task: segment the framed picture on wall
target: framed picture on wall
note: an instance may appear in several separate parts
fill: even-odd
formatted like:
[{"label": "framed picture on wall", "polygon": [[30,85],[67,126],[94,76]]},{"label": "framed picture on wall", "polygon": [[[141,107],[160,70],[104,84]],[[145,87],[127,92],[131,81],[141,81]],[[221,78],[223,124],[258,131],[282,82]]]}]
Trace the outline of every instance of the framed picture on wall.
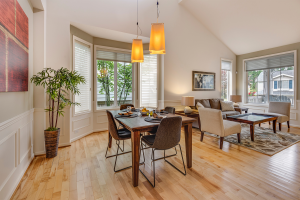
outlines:
[{"label": "framed picture on wall", "polygon": [[215,89],[215,73],[211,72],[210,72],[192,71],[192,91],[214,91]]}]

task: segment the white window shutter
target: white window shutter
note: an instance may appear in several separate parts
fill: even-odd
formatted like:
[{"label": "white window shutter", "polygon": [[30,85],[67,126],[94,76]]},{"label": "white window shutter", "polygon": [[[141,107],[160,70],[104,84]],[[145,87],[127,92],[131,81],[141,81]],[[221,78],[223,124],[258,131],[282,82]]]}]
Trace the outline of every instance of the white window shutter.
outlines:
[{"label": "white window shutter", "polygon": [[140,64],[140,106],[143,107],[157,108],[157,55],[147,54],[148,55],[144,55],[144,62]]},{"label": "white window shutter", "polygon": [[75,102],[82,104],[79,106],[75,106],[75,114],[83,112],[86,112],[91,111],[91,59],[91,48],[90,46],[83,43],[75,40],[74,45],[74,70],[78,72],[81,76],[84,76],[86,82],[85,84],[81,84],[78,86],[80,91],[80,95],[75,95]]}]

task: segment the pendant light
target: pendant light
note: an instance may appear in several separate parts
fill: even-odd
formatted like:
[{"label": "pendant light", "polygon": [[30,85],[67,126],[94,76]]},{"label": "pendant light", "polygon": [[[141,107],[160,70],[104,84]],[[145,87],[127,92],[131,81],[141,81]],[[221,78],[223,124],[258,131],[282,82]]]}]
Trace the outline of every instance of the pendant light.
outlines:
[{"label": "pendant light", "polygon": [[139,25],[138,24],[138,0],[137,1],[137,37],[135,40],[134,38],[132,44],[131,61],[132,63],[137,62],[144,62],[143,47],[142,39],[138,39],[138,29],[140,29]]},{"label": "pendant light", "polygon": [[158,0],[157,1],[157,23],[152,23],[151,26],[150,41],[149,48],[150,54],[165,54],[165,38],[164,27],[164,23],[158,23],[159,13],[159,7],[158,9],[159,4]]}]

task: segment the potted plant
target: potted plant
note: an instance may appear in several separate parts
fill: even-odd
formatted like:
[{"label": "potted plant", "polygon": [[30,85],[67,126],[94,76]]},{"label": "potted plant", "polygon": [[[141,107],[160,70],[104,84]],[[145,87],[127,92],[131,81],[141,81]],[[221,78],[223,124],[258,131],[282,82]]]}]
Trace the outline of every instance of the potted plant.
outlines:
[{"label": "potted plant", "polygon": [[70,92],[76,95],[80,93],[78,86],[80,84],[85,83],[85,78],[79,74],[75,71],[70,71],[66,68],[62,68],[55,70],[50,68],[46,68],[34,76],[29,80],[37,86],[41,85],[46,89],[46,93],[48,96],[48,108],[44,110],[49,113],[49,127],[44,132],[45,138],[46,154],[46,158],[52,158],[57,155],[58,147],[59,142],[60,128],[57,128],[58,117],[63,115],[64,111],[63,110],[66,106],[77,105],[81,104],[74,102],[68,98]]}]

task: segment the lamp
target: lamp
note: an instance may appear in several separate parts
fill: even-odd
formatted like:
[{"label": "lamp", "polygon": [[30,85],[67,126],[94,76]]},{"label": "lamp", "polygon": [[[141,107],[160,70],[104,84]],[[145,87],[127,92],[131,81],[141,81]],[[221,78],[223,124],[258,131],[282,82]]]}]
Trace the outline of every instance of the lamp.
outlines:
[{"label": "lamp", "polygon": [[144,62],[143,48],[143,44],[141,39],[138,39],[138,29],[140,28],[138,24],[138,0],[137,1],[137,37],[135,40],[134,38],[132,44],[131,61],[132,63],[137,62]]},{"label": "lamp", "polygon": [[230,101],[234,102],[234,107],[239,107],[239,106],[238,102],[242,102],[242,96],[240,95],[230,95]]},{"label": "lamp", "polygon": [[193,96],[183,96],[181,102],[182,105],[186,106],[184,110],[184,113],[191,113],[192,111],[192,109],[188,106],[193,106],[195,104],[195,100]]},{"label": "lamp", "polygon": [[164,27],[164,23],[158,23],[159,14],[159,10],[158,5],[159,7],[159,3],[157,0],[157,23],[152,23],[151,26],[150,40],[149,47],[150,54],[165,54],[165,40]]}]

